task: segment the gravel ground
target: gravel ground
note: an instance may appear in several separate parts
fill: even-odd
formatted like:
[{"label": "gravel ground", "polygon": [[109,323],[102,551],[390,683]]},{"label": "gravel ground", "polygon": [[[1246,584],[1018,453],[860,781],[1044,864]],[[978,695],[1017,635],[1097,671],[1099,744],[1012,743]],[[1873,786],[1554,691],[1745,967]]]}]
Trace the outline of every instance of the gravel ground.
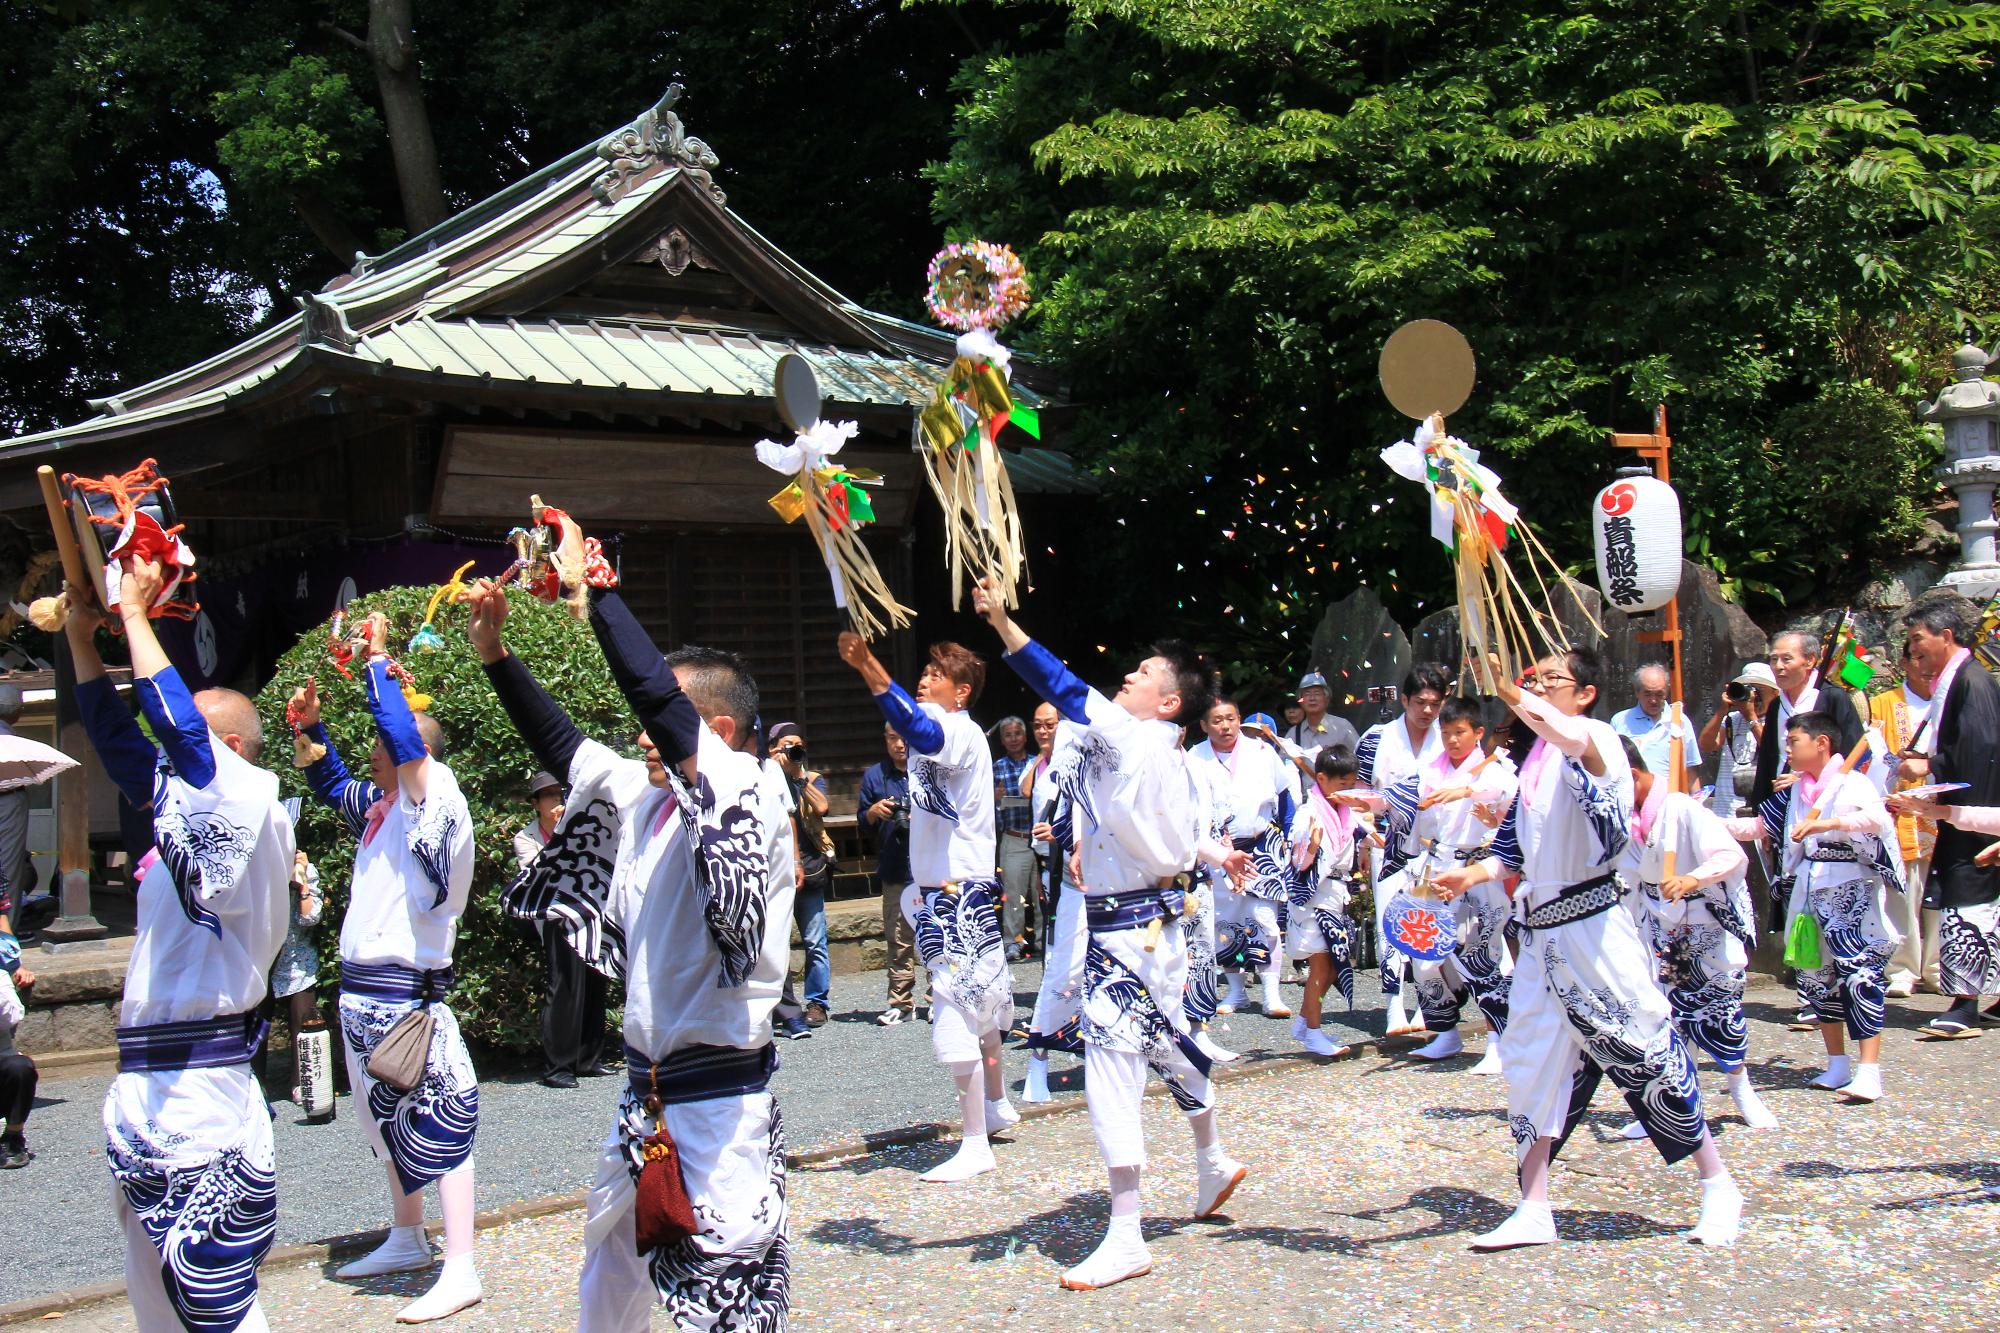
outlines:
[{"label": "gravel ground", "polygon": [[[1500,1082],[1468,1076],[1469,1058],[1436,1068],[1381,1054],[1265,1073],[1222,1088],[1224,1132],[1252,1171],[1222,1220],[1189,1222],[1193,1177],[1185,1129],[1165,1098],[1148,1101],[1148,1136],[1156,1158],[1145,1182],[1145,1229],[1156,1265],[1152,1275],[1092,1294],[1064,1293],[1055,1278],[1096,1243],[1106,1199],[1086,1118],[1067,1114],[1023,1124],[1000,1147],[1001,1170],[958,1187],[920,1186],[914,1177],[950,1150],[930,1143],[798,1170],[792,1178],[796,1330],[1143,1328],[1291,1329],[1362,1325],[1387,1328],[1708,1329],[1992,1328],[2000,1287],[1989,1262],[2000,1237],[2000,1209],[1978,1187],[2000,1179],[1991,1141],[2000,1118],[2000,1077],[1984,1043],[1915,1044],[1909,1029],[1940,1002],[1925,999],[1892,1011],[1886,1101],[1850,1108],[1804,1085],[1818,1066],[1816,1035],[1784,1031],[1785,991],[1753,995],[1753,1075],[1782,1124],[1770,1133],[1745,1130],[1710,1072],[1710,1122],[1749,1200],[1748,1231],[1734,1251],[1705,1251],[1683,1243],[1699,1202],[1691,1168],[1665,1169],[1650,1148],[1611,1138],[1628,1116],[1607,1091],[1557,1167],[1553,1187],[1564,1243],[1550,1250],[1477,1257],[1465,1245],[1512,1206],[1513,1171]],[[453,1330],[548,1329],[572,1324],[582,1216],[573,1210],[487,1232],[480,1245],[487,1302],[451,1321]],[[274,1329],[389,1325],[396,1309],[430,1280],[427,1273],[347,1286],[307,1264],[268,1273],[264,1300]],[[129,1330],[130,1312],[114,1304],[71,1312],[64,1328]]]},{"label": "gravel ground", "polygon": [[[876,972],[836,977],[832,990],[833,1018],[809,1040],[779,1042],[782,1067],[773,1083],[783,1105],[789,1146],[795,1152],[958,1114],[950,1083],[932,1058],[928,1028],[921,1021],[883,1030],[874,1021],[884,1005],[884,975]],[[36,1160],[25,1171],[0,1174],[0,1198],[13,1218],[35,1218],[33,1227],[15,1227],[12,1251],[0,1255],[0,1304],[122,1277],[119,1240],[110,1209],[100,1109],[111,1072],[44,1079],[27,1129]],[[576,1091],[544,1089],[535,1079],[539,1066],[497,1072],[484,1060],[476,1160],[478,1206],[483,1210],[586,1188],[619,1094],[616,1078],[586,1080]],[[351,1100],[343,1095],[333,1124],[308,1125],[290,1102],[277,1102],[276,1147],[279,1175],[278,1244],[319,1240],[386,1226],[388,1203],[382,1172],[363,1147]],[[1245,1052],[1294,1049],[1286,1025],[1251,1013],[1224,1019],[1219,1039]],[[1329,1031],[1363,1032],[1334,1025],[1341,1017],[1381,1026],[1381,1005],[1370,975],[1357,990],[1358,1013],[1329,1012]],[[1039,963],[1014,967],[1020,1022],[1027,1022],[1040,980]],[[1058,1055],[1050,1066],[1058,1097],[1078,1095],[1077,1060]],[[1026,1053],[1011,1044],[1004,1055],[1011,1087],[1019,1088]]]}]

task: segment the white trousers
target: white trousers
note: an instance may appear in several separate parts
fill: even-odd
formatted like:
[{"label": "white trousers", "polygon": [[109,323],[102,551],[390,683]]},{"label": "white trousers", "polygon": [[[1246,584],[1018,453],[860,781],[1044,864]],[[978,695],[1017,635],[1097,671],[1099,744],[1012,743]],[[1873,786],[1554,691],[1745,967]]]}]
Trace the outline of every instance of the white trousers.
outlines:
[{"label": "white trousers", "polygon": [[1152,952],[1145,951],[1146,929],[1134,928],[1090,933],[1086,963],[1086,996],[1081,1028],[1085,1045],[1086,1101],[1093,1129],[1107,1167],[1143,1167],[1146,1163],[1142,1122],[1142,1099],[1149,1069],[1162,1077],[1179,1108],[1192,1116],[1214,1105],[1206,1055],[1190,1051],[1182,996],[1187,975],[1185,937],[1179,920],[1166,924]]},{"label": "white trousers", "polygon": [[773,1098],[767,1093],[666,1106],[662,1116],[681,1153],[683,1181],[703,1232],[666,1252],[638,1253],[633,1209],[637,1194],[627,1157],[629,1134],[652,1126],[628,1092],[620,1109],[630,1131],[624,1136],[617,1125],[606,1138],[586,1207],[584,1264],[580,1281],[579,1333],[640,1333],[651,1328],[653,1305],[664,1304],[674,1328],[690,1333],[783,1327],[788,1300],[789,1266],[783,1139]]},{"label": "white trousers", "polygon": [[1040,986],[1030,1026],[1031,1035],[1052,1037],[1075,1024],[1081,1011],[1087,938],[1083,891],[1066,881],[1058,897]]},{"label": "white trousers", "polygon": [[1921,907],[1924,887],[1929,875],[1930,858],[1903,860],[1907,891],[1901,895],[1889,894],[1887,901],[1892,925],[1902,937],[1886,968],[1888,985],[1914,987],[1919,982],[1936,991],[1939,987],[1939,912]]}]

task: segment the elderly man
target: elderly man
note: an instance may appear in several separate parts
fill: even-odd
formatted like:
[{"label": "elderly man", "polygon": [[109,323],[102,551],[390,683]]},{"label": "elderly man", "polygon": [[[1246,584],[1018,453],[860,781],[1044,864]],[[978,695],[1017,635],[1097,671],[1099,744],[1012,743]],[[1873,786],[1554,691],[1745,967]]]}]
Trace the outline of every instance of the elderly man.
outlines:
[{"label": "elderly man", "polygon": [[[1610,724],[1616,733],[1633,741],[1651,774],[1667,773],[1674,728],[1669,723],[1670,671],[1661,663],[1649,663],[1638,668],[1632,675],[1631,682],[1635,702],[1634,706],[1615,715]],[[1679,732],[1684,743],[1684,764],[1688,769],[1701,764],[1698,734],[1693,723],[1683,710]]]},{"label": "elderly man", "polygon": [[1283,736],[1309,755],[1329,746],[1344,746],[1351,752],[1358,748],[1359,736],[1352,724],[1342,717],[1329,713],[1330,691],[1326,677],[1317,670],[1311,670],[1299,681],[1298,702],[1303,712],[1301,719],[1287,728]]},{"label": "elderly man", "polygon": [[1778,694],[1764,714],[1762,732],[1758,741],[1755,778],[1748,800],[1753,809],[1759,808],[1775,791],[1790,785],[1795,778],[1788,772],[1783,738],[1791,717],[1802,712],[1820,712],[1832,719],[1839,730],[1839,752],[1846,755],[1865,732],[1862,720],[1846,692],[1838,688],[1821,688],[1818,671],[1818,644],[1813,636],[1798,630],[1786,630],[1773,637],[1768,661],[1778,686]]},{"label": "elderly man", "polygon": [[993,762],[995,790],[996,859],[1003,895],[1001,916],[1007,961],[1020,963],[1030,951],[1027,920],[1029,903],[1033,902],[1038,923],[1045,910],[1036,872],[1030,801],[1022,780],[1037,756],[1029,750],[1027,725],[1019,716],[1007,716],[992,729],[1002,750]]},{"label": "elderly man", "polygon": [[911,884],[910,837],[910,799],[906,743],[891,724],[884,723],[885,758],[866,770],[861,781],[857,806],[863,823],[874,836],[877,852],[877,877],[887,958],[887,1006],[876,1021],[885,1027],[899,1024],[914,1016],[916,956],[913,921],[918,905],[904,901]]},{"label": "elderly man", "polygon": [[[1915,606],[1903,618],[1912,665],[1935,680],[1925,734],[1912,748],[1918,753],[1905,763],[1902,776],[1923,781],[1966,783],[1966,789],[1952,793],[1953,805],[1982,806],[2000,804],[2000,687],[1964,645],[1969,633],[1952,605],[1936,602]],[[1939,988],[1954,999],[1949,1009],[1926,1026],[1922,1034],[1935,1040],[1977,1036],[1977,1002],[1981,993],[2000,989],[2000,870],[1974,861],[1991,839],[1946,821],[1939,822],[1924,905],[1939,909]]]},{"label": "elderly man", "polygon": [[[1887,901],[1894,914],[1893,925],[1902,938],[1887,967],[1886,995],[1891,998],[1909,998],[1921,984],[1935,993],[1939,988],[1939,912],[1921,907],[1938,829],[1934,821],[1911,814],[1896,815],[1899,852],[1908,891]],[[1886,792],[1913,788],[1928,781],[1929,760],[1919,747],[1930,734],[1930,719],[1937,681],[1913,658],[1907,641],[1902,654],[1903,680],[1870,698],[1869,719],[1901,761],[1895,774],[1878,774],[1878,786]]]}]

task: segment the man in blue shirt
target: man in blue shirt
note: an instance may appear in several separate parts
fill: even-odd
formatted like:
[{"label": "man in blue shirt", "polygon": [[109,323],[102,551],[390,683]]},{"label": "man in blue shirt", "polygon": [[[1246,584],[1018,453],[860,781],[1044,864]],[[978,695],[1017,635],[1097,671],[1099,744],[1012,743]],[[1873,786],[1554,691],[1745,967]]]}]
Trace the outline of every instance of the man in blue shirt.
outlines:
[{"label": "man in blue shirt", "polygon": [[861,781],[858,805],[861,821],[874,837],[877,851],[877,884],[880,891],[884,938],[887,951],[887,1007],[877,1020],[883,1026],[897,1025],[913,1017],[916,964],[914,930],[903,900],[910,887],[909,825],[910,809],[906,743],[892,726],[884,725],[886,759],[867,769]]},{"label": "man in blue shirt", "polygon": [[[1673,728],[1670,724],[1669,696],[1671,678],[1667,666],[1651,662],[1634,672],[1631,682],[1636,705],[1615,715],[1611,720],[1612,730],[1633,741],[1650,773],[1663,774],[1668,771]],[[1681,735],[1684,742],[1684,766],[1690,770],[1701,763],[1697,729],[1684,710],[1681,721]]]}]

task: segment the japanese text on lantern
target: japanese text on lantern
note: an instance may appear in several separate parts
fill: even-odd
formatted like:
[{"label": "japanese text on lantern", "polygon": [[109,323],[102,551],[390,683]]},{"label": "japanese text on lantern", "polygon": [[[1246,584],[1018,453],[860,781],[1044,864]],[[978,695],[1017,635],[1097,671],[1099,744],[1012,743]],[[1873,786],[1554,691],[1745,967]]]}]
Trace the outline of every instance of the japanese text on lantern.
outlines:
[{"label": "japanese text on lantern", "polygon": [[1604,572],[1610,584],[1608,591],[1612,601],[1622,607],[1644,601],[1644,594],[1637,584],[1638,569],[1631,518],[1621,514],[1606,517],[1603,527],[1605,546]]}]

